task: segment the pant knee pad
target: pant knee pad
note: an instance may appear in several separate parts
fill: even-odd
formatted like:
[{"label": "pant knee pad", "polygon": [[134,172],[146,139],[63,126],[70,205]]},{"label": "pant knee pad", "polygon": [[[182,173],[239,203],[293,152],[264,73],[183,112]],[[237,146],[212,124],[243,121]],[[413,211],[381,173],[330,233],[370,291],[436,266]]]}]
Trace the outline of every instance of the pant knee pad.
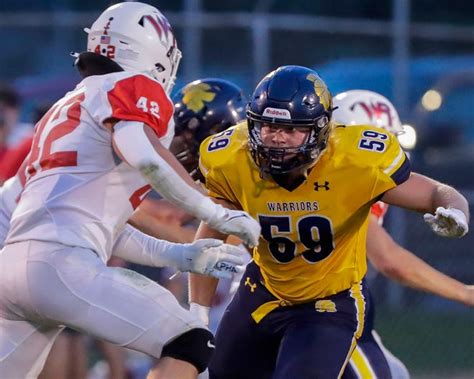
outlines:
[{"label": "pant knee pad", "polygon": [[214,337],[212,333],[206,329],[198,328],[194,328],[180,335],[169,342],[163,347],[161,357],[169,357],[185,361],[190,363],[196,367],[199,373],[203,372],[207,367],[213,352],[215,348],[214,343]]}]

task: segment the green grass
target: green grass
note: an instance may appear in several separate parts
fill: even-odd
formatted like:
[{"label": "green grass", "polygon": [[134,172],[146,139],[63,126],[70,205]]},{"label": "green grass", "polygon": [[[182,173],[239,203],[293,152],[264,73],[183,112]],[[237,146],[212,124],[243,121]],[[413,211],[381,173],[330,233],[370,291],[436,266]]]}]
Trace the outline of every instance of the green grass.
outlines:
[{"label": "green grass", "polygon": [[430,312],[425,309],[421,311],[411,310],[395,312],[378,308],[375,327],[381,336],[386,347],[403,361],[413,376],[431,378],[474,378],[474,312],[470,310],[462,313]]}]

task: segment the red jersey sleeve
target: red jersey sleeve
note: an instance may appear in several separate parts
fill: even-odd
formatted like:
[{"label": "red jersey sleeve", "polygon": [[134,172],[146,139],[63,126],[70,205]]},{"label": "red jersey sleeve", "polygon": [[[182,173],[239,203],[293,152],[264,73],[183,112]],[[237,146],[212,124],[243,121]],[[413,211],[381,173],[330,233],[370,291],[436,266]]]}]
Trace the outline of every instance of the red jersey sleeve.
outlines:
[{"label": "red jersey sleeve", "polygon": [[388,209],[388,204],[379,201],[372,205],[371,210],[371,214],[375,216],[376,217],[379,224],[382,225],[384,217]]},{"label": "red jersey sleeve", "polygon": [[173,106],[169,98],[160,84],[152,79],[140,74],[117,81],[113,89],[107,93],[108,100],[112,109],[112,113],[111,117],[121,120],[140,121],[146,124],[154,130],[158,137],[162,137],[167,133],[168,125],[173,114]]}]

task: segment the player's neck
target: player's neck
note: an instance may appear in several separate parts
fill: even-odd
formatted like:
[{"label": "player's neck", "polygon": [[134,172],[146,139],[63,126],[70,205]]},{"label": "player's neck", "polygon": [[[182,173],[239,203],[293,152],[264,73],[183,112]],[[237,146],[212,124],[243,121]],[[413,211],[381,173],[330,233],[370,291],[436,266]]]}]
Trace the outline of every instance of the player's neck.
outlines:
[{"label": "player's neck", "polygon": [[300,171],[296,172],[292,172],[284,174],[272,174],[272,179],[280,186],[284,188],[289,191],[292,191],[299,187],[303,183],[304,183],[307,177],[303,172]]}]

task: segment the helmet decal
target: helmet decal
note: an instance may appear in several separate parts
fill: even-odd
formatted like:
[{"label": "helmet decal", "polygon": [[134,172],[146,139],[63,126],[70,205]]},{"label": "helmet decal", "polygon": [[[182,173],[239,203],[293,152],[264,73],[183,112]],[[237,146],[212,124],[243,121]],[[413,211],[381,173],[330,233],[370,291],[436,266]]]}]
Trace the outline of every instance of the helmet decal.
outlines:
[{"label": "helmet decal", "polygon": [[[165,16],[156,15],[156,18],[151,15],[146,15],[148,16],[143,16],[142,20],[138,23],[144,27],[144,20],[147,20],[153,27],[156,31],[158,35],[160,40],[165,46],[169,44],[169,37],[172,33],[172,29],[168,21],[163,17]],[[173,43],[174,45],[174,40]]]},{"label": "helmet decal", "polygon": [[312,73],[307,75],[306,79],[307,79],[312,82],[313,82],[314,86],[315,93],[317,94],[320,99],[320,102],[323,106],[326,111],[330,111],[331,101],[331,95],[326,85],[321,79],[320,77]]},{"label": "helmet decal", "polygon": [[371,102],[367,103],[362,101],[360,101],[353,104],[349,109],[354,110],[358,105],[365,111],[369,119],[373,120],[375,123],[382,118],[383,115],[386,115],[389,128],[392,127],[393,122],[393,118],[390,107],[386,103],[380,102]]},{"label": "helmet decal", "polygon": [[103,33],[104,35],[108,35],[108,30],[110,29],[110,25],[113,19],[113,17],[110,17],[108,20],[107,24],[104,27]]},{"label": "helmet decal", "polygon": [[396,135],[403,134],[404,130],[397,111],[391,102],[384,96],[376,92],[365,90],[359,90],[351,90],[337,94],[333,99],[333,103],[336,108],[334,115],[335,121],[346,125],[353,125],[368,124],[383,128]]},{"label": "helmet decal", "polygon": [[209,103],[213,101],[217,93],[211,91],[211,87],[208,83],[201,83],[191,86],[186,86],[182,91],[184,95],[182,101],[185,106],[189,109],[196,113],[203,109],[205,105],[205,103]]},{"label": "helmet decal", "polygon": [[264,117],[275,118],[290,120],[291,120],[291,116],[290,112],[286,109],[281,109],[269,107],[268,107],[264,109],[263,115]]}]

